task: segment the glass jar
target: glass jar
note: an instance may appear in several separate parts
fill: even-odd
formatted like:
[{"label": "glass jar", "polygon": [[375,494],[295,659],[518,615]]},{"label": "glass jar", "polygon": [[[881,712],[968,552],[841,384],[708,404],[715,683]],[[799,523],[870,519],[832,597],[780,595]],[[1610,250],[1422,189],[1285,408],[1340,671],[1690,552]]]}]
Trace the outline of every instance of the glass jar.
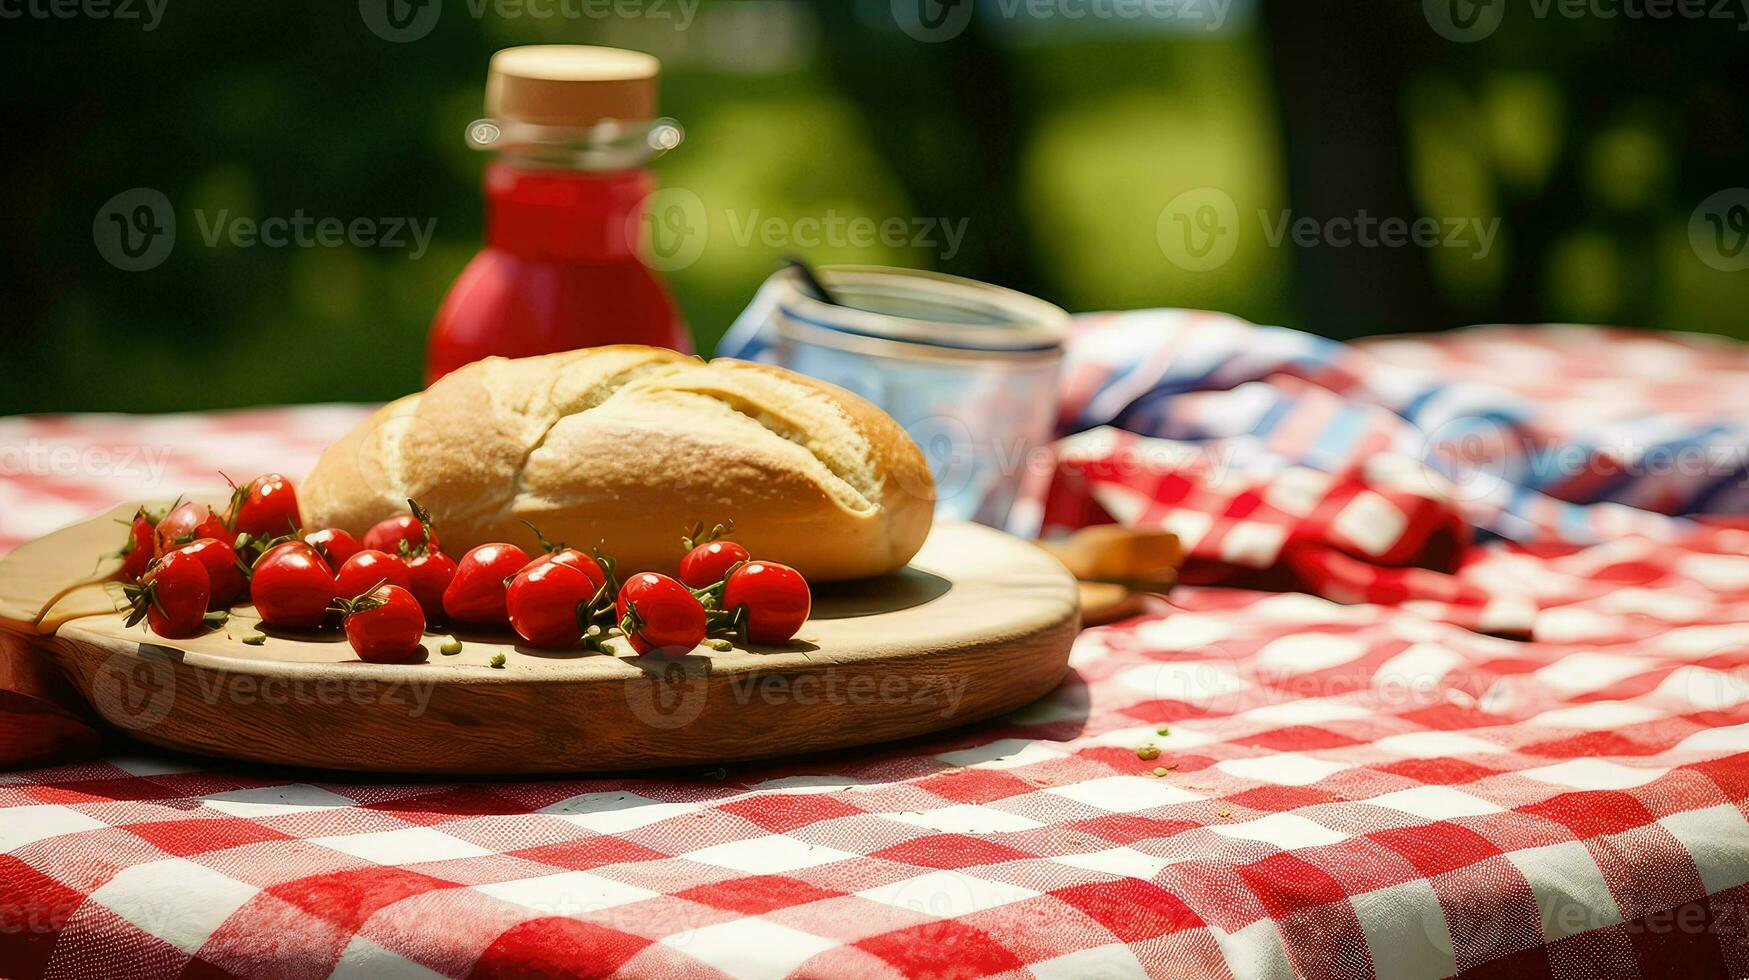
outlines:
[{"label": "glass jar", "polygon": [[1028,466],[1051,439],[1056,416],[1056,380],[1069,319],[1062,309],[1016,291],[939,273],[869,266],[825,266],[817,274],[837,303],[818,298],[794,269],[783,270],[769,279],[720,344],[717,354],[769,362],[840,385],[871,401],[897,419],[921,446],[937,484],[937,516],[1004,526]]}]

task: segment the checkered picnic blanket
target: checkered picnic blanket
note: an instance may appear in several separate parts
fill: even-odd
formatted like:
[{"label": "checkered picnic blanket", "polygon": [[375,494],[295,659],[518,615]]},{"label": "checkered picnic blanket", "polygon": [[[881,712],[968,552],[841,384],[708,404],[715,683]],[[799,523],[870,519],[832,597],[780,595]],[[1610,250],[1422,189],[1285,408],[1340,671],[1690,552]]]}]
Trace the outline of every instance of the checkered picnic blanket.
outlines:
[{"label": "checkered picnic blanket", "polygon": [[[1746,418],[1739,348],[1626,334],[1497,330],[1346,348],[1225,321],[1245,360],[1298,343],[1313,351],[1247,371],[1212,361],[1173,397],[1151,396],[1164,374],[1099,401],[1087,337],[1114,326],[1176,344],[1207,317],[1155,312],[1082,321],[1065,381],[1070,438],[1030,507],[1037,524],[1058,529],[1113,518],[1192,529],[1193,579],[1148,615],[1080,636],[1065,685],[1001,720],[902,744],[714,771],[581,780],[415,783],[349,779],[145,753],[0,776],[0,976],[538,976],[576,974],[1100,977],[1745,976],[1749,963],[1749,529],[1673,515],[1728,512],[1731,489],[1658,494],[1636,464],[1591,493],[1546,483],[1519,500],[1451,492],[1407,463],[1451,481],[1502,479],[1498,456],[1464,471],[1389,422],[1416,418],[1383,363],[1474,378],[1520,401],[1515,449],[1577,444],[1591,427],[1653,414],[1666,399],[1690,434]],[[297,470],[357,412],[323,408],[173,418],[0,420],[0,446],[74,451],[0,482],[0,536],[9,544],[119,498],[219,484],[206,468]],[[151,487],[76,456],[95,447],[174,447]],[[1354,439],[1325,438],[1336,400],[1353,407]],[[1585,348],[1569,388],[1542,362]],[[1189,365],[1193,345],[1144,369],[1167,373]],[[1497,622],[1462,621],[1471,605]]]}]

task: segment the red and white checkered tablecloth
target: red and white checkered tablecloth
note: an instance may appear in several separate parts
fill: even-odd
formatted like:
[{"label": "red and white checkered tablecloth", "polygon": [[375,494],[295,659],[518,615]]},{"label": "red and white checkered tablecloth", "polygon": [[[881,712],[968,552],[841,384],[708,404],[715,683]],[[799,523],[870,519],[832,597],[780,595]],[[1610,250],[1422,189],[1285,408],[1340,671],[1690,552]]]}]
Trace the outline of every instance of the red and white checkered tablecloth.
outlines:
[{"label": "red and white checkered tablecloth", "polygon": [[[892,746],[703,772],[571,780],[409,783],[292,772],[146,752],[0,776],[0,976],[315,977],[642,975],[712,976],[1307,977],[1749,976],[1749,529],[1704,523],[1675,535],[1627,534],[1588,549],[1467,545],[1418,569],[1389,542],[1290,530],[1275,553],[1443,576],[1382,594],[1341,592],[1342,577],[1316,579],[1323,596],[1271,591],[1248,579],[1259,542],[1204,555],[1206,585],[1181,588],[1153,614],[1080,636],[1068,681],[1049,697],[1000,720]],[[301,471],[358,410],[316,408],[163,418],[0,419],[0,547],[31,537],[119,499],[223,485],[213,472]],[[1451,610],[1470,601],[1452,582],[1528,602],[1529,641],[1487,635]],[[1131,473],[1140,516],[1186,486],[1144,466]],[[1390,496],[1426,541],[1440,541],[1441,512]],[[1281,505],[1293,495],[1272,483],[1256,495]],[[1086,453],[1062,480],[1086,478]]]}]

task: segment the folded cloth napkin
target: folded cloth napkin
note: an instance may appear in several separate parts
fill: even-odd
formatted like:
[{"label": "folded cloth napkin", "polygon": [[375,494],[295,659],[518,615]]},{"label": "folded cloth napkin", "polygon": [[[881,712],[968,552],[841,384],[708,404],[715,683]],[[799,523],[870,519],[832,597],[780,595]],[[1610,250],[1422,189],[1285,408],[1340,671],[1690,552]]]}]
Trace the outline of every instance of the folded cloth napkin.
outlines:
[{"label": "folded cloth napkin", "polygon": [[1625,538],[1671,541],[1697,534],[1695,516],[1749,513],[1749,347],[1719,339],[1573,326],[1486,327],[1427,337],[1381,339],[1350,345],[1207,312],[1155,310],[1081,317],[1069,340],[1061,385],[1061,439],[1015,510],[1010,530],[1044,537],[1109,522],[1173,530],[1188,549],[1184,582],[1308,592],[1345,603],[1419,604],[1421,614],[1487,633],[1528,637],[1540,613],[1574,598],[1560,589],[1538,594],[1498,570],[1504,555],[1553,553]]},{"label": "folded cloth napkin", "polygon": [[1060,430],[1065,434],[1106,426],[1223,451],[1251,450],[1241,464],[1252,470],[1269,460],[1335,474],[1386,450],[1418,462],[1483,538],[1591,544],[1633,531],[1668,537],[1686,526],[1665,516],[1749,513],[1749,347],[1719,338],[1573,326],[1485,327],[1411,338],[1383,338],[1346,345],[1279,327],[1257,326],[1225,315],[1190,311],[1156,310],[1082,316],[1069,340],[1060,394]]}]

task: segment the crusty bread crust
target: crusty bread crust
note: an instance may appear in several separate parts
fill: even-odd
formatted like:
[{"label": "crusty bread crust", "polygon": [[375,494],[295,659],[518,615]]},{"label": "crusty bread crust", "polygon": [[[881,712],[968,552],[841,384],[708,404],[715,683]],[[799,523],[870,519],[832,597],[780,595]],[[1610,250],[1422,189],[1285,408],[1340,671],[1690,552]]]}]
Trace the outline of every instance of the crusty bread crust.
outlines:
[{"label": "crusty bread crust", "polygon": [[734,522],[734,537],[757,557],[792,565],[815,582],[880,575],[903,567],[920,547],[933,519],[934,484],[916,443],[886,413],[841,388],[778,368],[725,359],[708,363],[655,347],[613,346],[514,360],[491,358],[455,371],[424,392],[388,404],[327,450],[299,491],[307,527],[338,527],[358,535],[415,499],[431,511],[446,551],[457,554],[479,544],[504,540],[533,550],[537,538],[521,521],[532,521],[551,540],[615,555],[626,570],[674,571],[683,552],[680,536],[694,522]]}]

